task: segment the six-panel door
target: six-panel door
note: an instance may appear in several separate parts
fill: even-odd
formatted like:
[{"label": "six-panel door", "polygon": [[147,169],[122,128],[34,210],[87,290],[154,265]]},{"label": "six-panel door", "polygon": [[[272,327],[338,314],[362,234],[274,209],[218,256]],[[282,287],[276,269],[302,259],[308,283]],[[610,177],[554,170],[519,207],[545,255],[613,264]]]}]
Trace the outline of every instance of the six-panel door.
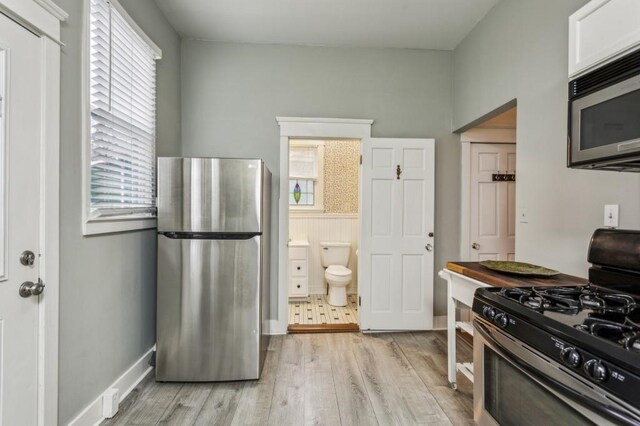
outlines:
[{"label": "six-panel door", "polygon": [[497,181],[493,179],[493,174],[515,174],[516,168],[516,144],[480,144],[472,143],[471,150],[470,233],[469,237],[471,242],[470,255],[471,260],[515,260],[515,213],[516,181]]},{"label": "six-panel door", "polygon": [[363,140],[362,198],[361,285],[362,306],[360,310],[362,329],[387,330],[431,329],[433,317],[434,201],[434,139],[387,139],[373,138]]},{"label": "six-panel door", "polygon": [[[25,298],[20,296],[19,289],[23,283],[37,283],[39,276],[40,185],[42,64],[40,38],[0,13],[0,292],[0,425],[36,425],[38,416],[38,305],[40,296],[25,293]],[[33,264],[25,258],[26,265],[20,261],[21,255],[26,249],[34,253]]]}]

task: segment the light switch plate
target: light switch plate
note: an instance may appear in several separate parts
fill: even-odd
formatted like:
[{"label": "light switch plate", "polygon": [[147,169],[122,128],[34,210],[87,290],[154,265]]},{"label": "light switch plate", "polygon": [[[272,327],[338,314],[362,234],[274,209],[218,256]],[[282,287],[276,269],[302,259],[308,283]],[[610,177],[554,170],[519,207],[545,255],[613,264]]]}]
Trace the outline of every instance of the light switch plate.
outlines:
[{"label": "light switch plate", "polygon": [[616,205],[604,205],[604,226],[611,228],[617,228],[619,225],[619,205],[615,204]]},{"label": "light switch plate", "polygon": [[518,221],[521,223],[528,223],[528,208],[525,206],[521,206],[519,207],[518,216]]}]

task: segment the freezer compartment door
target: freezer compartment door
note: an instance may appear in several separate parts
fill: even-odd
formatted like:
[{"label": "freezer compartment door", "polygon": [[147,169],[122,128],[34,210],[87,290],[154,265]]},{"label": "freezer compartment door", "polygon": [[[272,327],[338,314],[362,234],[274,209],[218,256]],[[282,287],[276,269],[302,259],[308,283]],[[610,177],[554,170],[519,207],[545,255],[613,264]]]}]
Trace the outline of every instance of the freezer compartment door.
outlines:
[{"label": "freezer compartment door", "polygon": [[211,232],[215,233],[234,232],[261,232],[261,215],[263,164],[260,160],[207,158],[158,158],[158,232]]},{"label": "freezer compartment door", "polygon": [[260,235],[243,240],[176,239],[159,234],[158,243],[157,343],[156,379],[160,381],[217,381],[258,379],[260,370],[260,320],[261,316],[260,293]]}]

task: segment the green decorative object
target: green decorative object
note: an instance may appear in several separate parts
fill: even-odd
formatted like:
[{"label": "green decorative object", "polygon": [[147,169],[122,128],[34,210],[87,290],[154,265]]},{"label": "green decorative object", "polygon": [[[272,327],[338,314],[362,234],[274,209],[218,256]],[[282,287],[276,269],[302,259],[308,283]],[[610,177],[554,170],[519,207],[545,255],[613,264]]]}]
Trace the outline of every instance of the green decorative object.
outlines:
[{"label": "green decorative object", "polygon": [[297,181],[293,191],[294,201],[295,199],[296,204],[298,204],[301,198],[301,188],[298,182]]},{"label": "green decorative object", "polygon": [[518,275],[534,277],[551,277],[560,274],[560,272],[540,266],[527,263],[511,261],[500,261],[486,260],[480,262],[481,265],[495,271]]}]

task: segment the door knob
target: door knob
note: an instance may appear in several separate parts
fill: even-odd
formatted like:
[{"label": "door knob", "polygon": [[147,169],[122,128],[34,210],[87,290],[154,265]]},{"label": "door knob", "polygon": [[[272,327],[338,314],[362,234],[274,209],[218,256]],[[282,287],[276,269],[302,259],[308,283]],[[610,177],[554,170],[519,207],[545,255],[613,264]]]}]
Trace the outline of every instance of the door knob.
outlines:
[{"label": "door knob", "polygon": [[433,246],[431,244],[427,244],[425,247],[426,250],[430,252],[433,250]]},{"label": "door knob", "polygon": [[478,250],[480,249],[480,245],[478,243],[474,242],[474,244],[473,242],[471,246],[473,250]]},{"label": "door knob", "polygon": [[19,291],[20,296],[26,298],[32,296],[38,296],[44,291],[45,285],[39,278],[37,283],[35,283],[30,281],[26,281],[21,284]]}]

